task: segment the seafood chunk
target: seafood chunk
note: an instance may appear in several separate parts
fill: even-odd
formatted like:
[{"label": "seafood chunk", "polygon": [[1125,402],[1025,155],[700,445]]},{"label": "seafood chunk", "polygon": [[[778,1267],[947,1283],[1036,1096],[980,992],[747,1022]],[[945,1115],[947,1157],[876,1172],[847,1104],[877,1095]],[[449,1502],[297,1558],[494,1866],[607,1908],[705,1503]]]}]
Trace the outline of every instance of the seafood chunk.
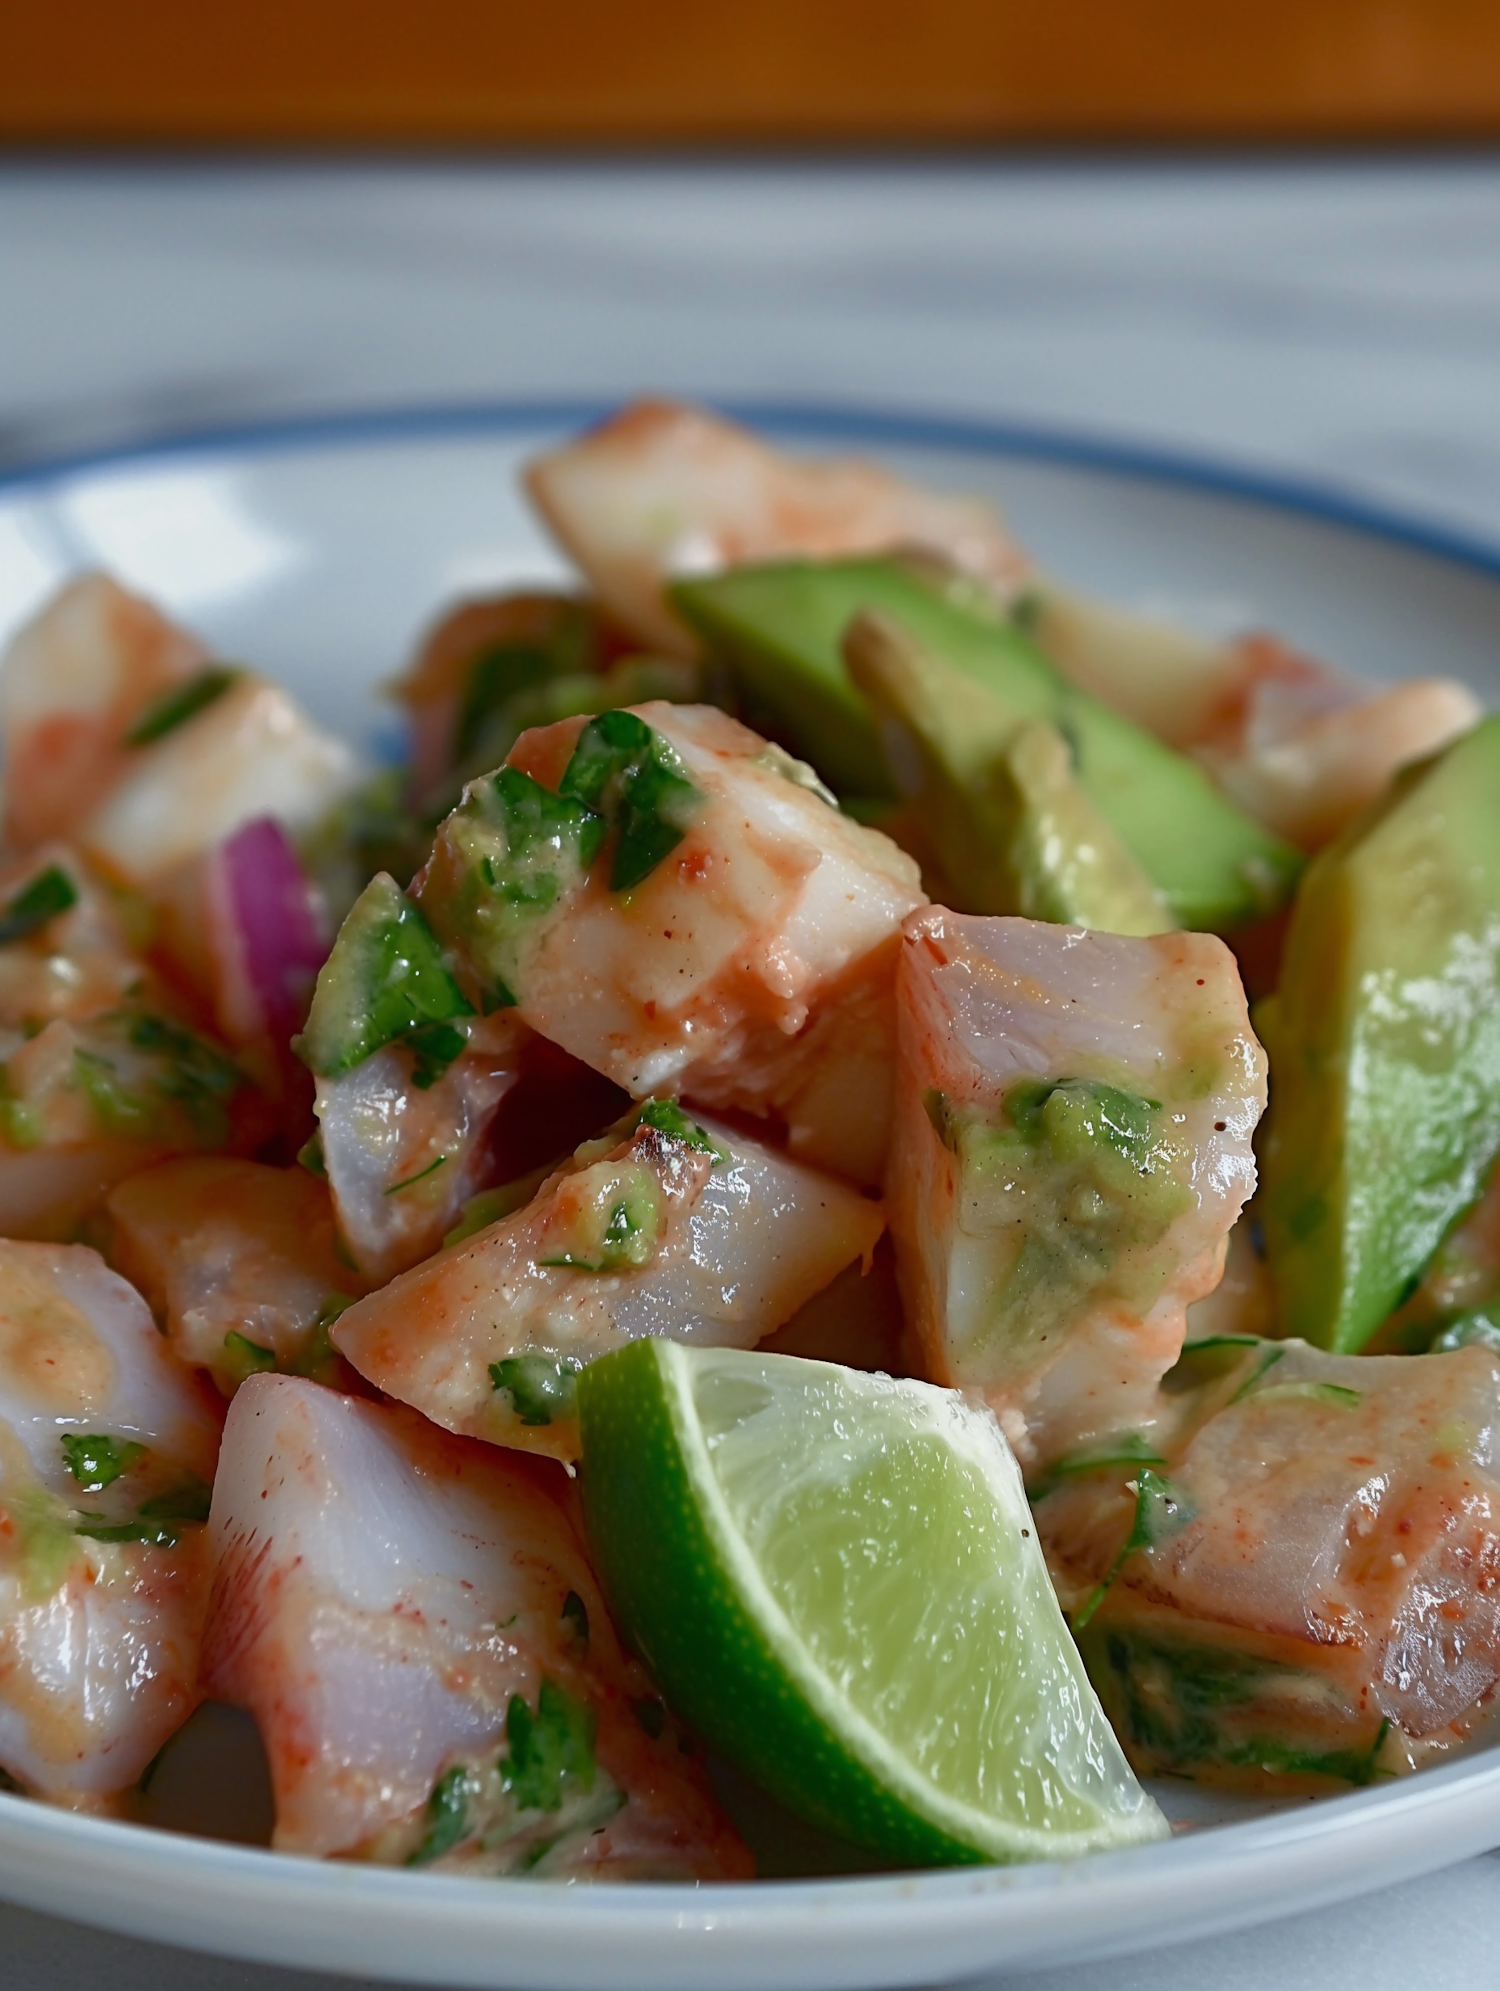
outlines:
[{"label": "seafood chunk", "polygon": [[224,1395],[230,1396],[249,1374],[274,1368],[341,1383],[347,1374],[327,1339],[332,1322],[368,1285],[340,1253],[328,1188],[299,1167],[280,1169],[245,1160],[217,1157],[174,1160],[136,1173],[113,1190],[106,1202],[111,1263],[145,1295],[182,1361],[209,1370]]},{"label": "seafood chunk", "polygon": [[863,460],[808,461],[784,455],[735,423],[681,403],[647,400],[632,404],[586,435],[534,461],[526,473],[527,489],[552,531],[588,577],[610,611],[640,638],[672,655],[693,655],[695,640],[664,601],[664,584],[675,576],[796,555],[822,558],[911,544],[942,554],[972,574],[1009,589],[1025,574],[1027,563],[988,501],[924,491]]},{"label": "seafood chunk", "polygon": [[210,660],[201,642],[103,574],[87,574],[67,584],[14,639],[0,667],[0,734],[4,743],[3,786],[5,843],[21,851],[71,832],[88,806],[125,774],[133,754],[125,739],[143,709],[193,678]]},{"label": "seafood chunk", "polygon": [[934,907],[906,921],[898,984],[900,1031],[897,1121],[888,1176],[888,1206],[907,1313],[933,1379],[983,1393],[1028,1469],[1141,1422],[1183,1345],[1186,1306],[1213,1290],[1223,1269],[1228,1234],[1255,1183],[1251,1135],[1265,1103],[1265,1059],[1250,1029],[1234,958],[1216,937],[1194,933],[1128,938],[1010,918],[964,917]]},{"label": "seafood chunk", "polygon": [[440,827],[431,861],[412,889],[439,938],[476,978],[475,1004],[513,1003],[522,1020],[637,1096],[670,1089],[713,1108],[780,1116],[794,1154],[868,1182],[878,1180],[887,1135],[893,1023],[892,979],[900,919],[923,900],[916,863],[884,837],[839,813],[809,770],[714,708],[652,704],[526,733],[499,774],[470,784],[462,804]]},{"label": "seafood chunk", "polygon": [[667,1101],[650,1101],[629,1133],[587,1144],[524,1207],[412,1270],[341,1316],[332,1330],[334,1343],[365,1378],[453,1431],[566,1459],[578,1455],[573,1381],[582,1365],[631,1339],[653,1334],[710,1345],[751,1346],[785,1322],[853,1260],[868,1261],[885,1223],[878,1204],[715,1123],[699,1124]]},{"label": "seafood chunk", "polygon": [[[248,822],[267,815],[293,828],[313,822],[356,782],[359,764],[349,747],[316,727],[282,688],[245,671],[216,666],[188,683],[154,726],[149,709],[128,735],[129,759],[118,780],[73,829],[80,849],[110,872],[137,886],[150,885],[219,843]],[[200,702],[186,710],[196,685]]]},{"label": "seafood chunk", "polygon": [[125,905],[63,844],[49,842],[0,869],[0,1027],[34,1033],[55,1019],[82,1020],[117,1008],[146,978],[147,970],[133,943]]},{"label": "seafood chunk", "polygon": [[95,1808],[126,1790],[197,1704],[198,1651],[209,1573],[204,1532],[218,1441],[218,1418],[169,1351],[141,1297],[89,1248],[0,1241],[0,1768],[23,1787],[60,1803]]},{"label": "seafood chunk", "polygon": [[153,883],[254,819],[267,814],[294,827],[312,821],[355,783],[358,762],[346,745],[319,730],[282,689],[246,670],[210,662],[200,643],[101,575],[73,582],[17,636],[0,670],[0,719],[5,727],[6,836],[22,849],[49,838],[67,837],[104,870],[137,887]]},{"label": "seafood chunk", "polygon": [[695,1749],[661,1707],[644,1672],[622,1652],[571,1521],[561,1472],[447,1436],[408,1411],[359,1402],[299,1379],[258,1376],[239,1392],[230,1411],[210,1525],[216,1570],[203,1660],[206,1691],[254,1713],[271,1762],[278,1849],[476,1873],[705,1880],[747,1877],[750,1857],[711,1796]]},{"label": "seafood chunk", "polygon": [[1413,1766],[1466,1740],[1500,1677],[1500,1355],[1478,1345],[1432,1356],[1333,1356],[1299,1342],[1216,1337],[1190,1346],[1168,1381],[1161,1420],[1132,1465],[1075,1463],[1034,1501],[1037,1524],[1096,1685],[1136,1767],[1246,1785],[1356,1783]]},{"label": "seafood chunk", "polygon": [[133,944],[126,901],[110,891],[64,845],[43,845],[0,875],[0,1225],[5,1235],[66,1237],[115,1180],[171,1152],[257,1143],[269,1131],[268,1108],[224,1050],[174,1018],[171,1000]]},{"label": "seafood chunk", "polygon": [[466,1201],[488,1183],[489,1174],[485,1135],[518,1077],[525,1029],[504,1014],[475,1020],[459,1055],[438,1076],[422,1086],[415,1055],[399,1043],[390,1043],[340,1077],[318,1079],[317,1101],[322,1157],[342,1239],[368,1283],[382,1283],[433,1254],[458,1220]]}]

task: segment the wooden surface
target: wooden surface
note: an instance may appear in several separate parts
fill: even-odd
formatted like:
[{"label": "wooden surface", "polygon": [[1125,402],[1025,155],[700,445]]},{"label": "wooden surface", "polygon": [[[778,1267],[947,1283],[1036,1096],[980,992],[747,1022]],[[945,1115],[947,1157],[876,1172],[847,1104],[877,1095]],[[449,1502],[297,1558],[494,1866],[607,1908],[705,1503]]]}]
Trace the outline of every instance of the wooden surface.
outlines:
[{"label": "wooden surface", "polygon": [[16,142],[697,142],[1168,138],[1316,139],[1500,135],[1500,0],[1049,0],[244,0],[0,0],[0,138]]}]

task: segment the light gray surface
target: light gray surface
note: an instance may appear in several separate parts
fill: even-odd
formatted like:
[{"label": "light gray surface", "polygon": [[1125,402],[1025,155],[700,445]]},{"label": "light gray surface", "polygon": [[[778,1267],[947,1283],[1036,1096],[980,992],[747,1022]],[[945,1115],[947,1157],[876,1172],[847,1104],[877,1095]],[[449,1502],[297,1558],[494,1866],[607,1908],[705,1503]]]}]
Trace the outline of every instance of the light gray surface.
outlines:
[{"label": "light gray surface", "polygon": [[[14,461],[183,426],[376,403],[640,389],[850,400],[1041,421],[1313,475],[1500,538],[1500,165],[1408,162],[1333,166],[928,166],[830,167],[8,168],[0,172],[0,459]],[[1032,1991],[1303,1991],[1494,1985],[1500,1863],[1489,1857],[1359,1904],[1147,1958],[1009,1980]],[[13,1991],[59,1991],[97,1980],[117,1991],[303,1991],[335,1981],[190,1958],[0,1908],[0,1982]]]}]

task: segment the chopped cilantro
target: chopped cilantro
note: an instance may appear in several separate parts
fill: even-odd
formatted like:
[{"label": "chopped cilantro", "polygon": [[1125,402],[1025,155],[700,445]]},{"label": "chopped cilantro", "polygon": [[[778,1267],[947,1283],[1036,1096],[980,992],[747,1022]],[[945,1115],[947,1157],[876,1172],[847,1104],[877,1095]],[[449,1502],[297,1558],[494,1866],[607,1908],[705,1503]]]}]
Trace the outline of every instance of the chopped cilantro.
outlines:
[{"label": "chopped cilantro", "polygon": [[225,1358],[221,1366],[237,1385],[253,1374],[272,1372],[278,1367],[275,1351],[255,1343],[238,1331],[232,1329],[224,1337]]},{"label": "chopped cilantro", "polygon": [[52,865],[35,875],[10,902],[0,914],[0,946],[9,945],[27,938],[49,922],[77,904],[78,894],[73,882],[60,866]]},{"label": "chopped cilantro", "polygon": [[92,1493],[102,1491],[126,1473],[146,1455],[146,1447],[135,1441],[125,1440],[105,1434],[86,1434],[64,1433],[59,1440],[65,1461],[72,1476],[84,1491]]},{"label": "chopped cilantro", "polygon": [[136,1512],[144,1519],[201,1523],[208,1519],[212,1497],[212,1487],[195,1475],[187,1474],[175,1485],[141,1502]]},{"label": "chopped cilantro", "polygon": [[383,873],[369,883],[344,921],[327,962],[319,974],[305,1030],[293,1046],[317,1077],[333,1078],[349,1072],[393,1040],[409,1039],[415,1052],[414,1083],[429,1087],[463,1049],[467,1034],[462,1022],[475,1012],[448,967],[441,948],[421,910]]},{"label": "chopped cilantro", "polygon": [[1167,1462],[1141,1433],[1127,1432],[1105,1441],[1062,1456],[1049,1467],[1044,1479],[1027,1492],[1033,1503],[1045,1497],[1065,1478],[1085,1475],[1097,1471],[1142,1465],[1158,1468]]},{"label": "chopped cilantro", "polygon": [[705,800],[671,743],[631,712],[619,710],[600,714],[584,727],[562,780],[560,793],[596,811],[616,830],[617,838],[610,876],[611,890],[626,890],[642,882],[679,843]]},{"label": "chopped cilantro", "polygon": [[421,897],[438,930],[464,953],[482,980],[486,1010],[509,1008],[516,1003],[528,934],[581,882],[605,835],[604,819],[575,799],[553,793],[522,771],[505,765],[492,775],[469,783],[459,804],[440,827]]},{"label": "chopped cilantro", "polygon": [[1093,1616],[1125,1563],[1137,1551],[1155,1546],[1171,1537],[1194,1516],[1191,1503],[1178,1493],[1169,1480],[1149,1468],[1141,1468],[1134,1481],[1135,1513],[1131,1529],[1111,1568],[1084,1604],[1073,1621],[1074,1631],[1081,1631]]},{"label": "chopped cilantro", "polygon": [[137,748],[154,743],[196,716],[223,695],[243,674],[232,666],[209,665],[183,683],[167,690],[145,706],[124,736],[124,745]]},{"label": "chopped cilantro", "polygon": [[575,1700],[550,1679],[542,1678],[535,1715],[522,1695],[512,1696],[507,1709],[506,1728],[508,1754],[500,1763],[504,1785],[522,1809],[558,1811],[567,1797],[592,1791],[595,1780],[594,1738],[597,1720],[593,1709]]},{"label": "chopped cilantro", "polygon": [[420,1843],[406,1863],[410,1866],[420,1866],[432,1863],[453,1849],[466,1835],[467,1829],[471,1774],[462,1765],[455,1765],[440,1777],[430,1795],[426,1810],[426,1830]]},{"label": "chopped cilantro", "polygon": [[648,1127],[670,1138],[715,1157],[715,1166],[728,1161],[728,1155],[712,1138],[704,1127],[690,1118],[674,1100],[663,1098],[650,1098],[640,1107],[636,1115],[636,1125]]},{"label": "chopped cilantro", "polygon": [[445,1154],[440,1154],[418,1172],[411,1176],[388,1186],[382,1193],[387,1197],[401,1192],[430,1177],[451,1158]]},{"label": "chopped cilantro", "polygon": [[493,1390],[507,1394],[522,1425],[543,1426],[573,1414],[576,1394],[576,1378],[582,1365],[569,1359],[536,1354],[524,1354],[503,1359],[488,1366]]}]

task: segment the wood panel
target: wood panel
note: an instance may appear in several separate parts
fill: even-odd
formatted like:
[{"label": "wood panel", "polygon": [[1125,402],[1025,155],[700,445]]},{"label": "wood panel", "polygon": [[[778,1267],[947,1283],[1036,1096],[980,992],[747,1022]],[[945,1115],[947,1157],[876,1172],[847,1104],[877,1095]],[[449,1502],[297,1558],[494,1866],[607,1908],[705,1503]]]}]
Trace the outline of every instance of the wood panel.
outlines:
[{"label": "wood panel", "polygon": [[0,137],[19,142],[582,142],[619,143],[1155,138],[1328,138],[1500,134],[1500,0],[1033,0],[387,0],[0,0]]}]

